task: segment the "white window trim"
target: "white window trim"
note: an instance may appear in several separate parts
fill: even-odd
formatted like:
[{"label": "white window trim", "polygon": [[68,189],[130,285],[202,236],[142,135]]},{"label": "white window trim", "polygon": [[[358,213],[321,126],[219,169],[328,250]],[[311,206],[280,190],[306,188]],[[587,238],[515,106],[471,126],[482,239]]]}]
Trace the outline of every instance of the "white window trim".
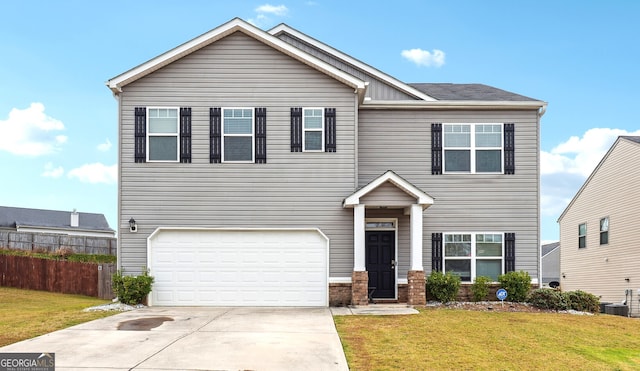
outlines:
[{"label": "white window trim", "polygon": [[[610,220],[609,216],[604,216],[599,219],[599,233],[598,238],[600,246],[608,245],[609,244],[610,234],[609,235],[610,227]],[[603,233],[607,233],[607,243],[601,243],[601,237]],[[601,227],[602,222],[605,218],[607,221],[607,230],[605,231],[602,230],[602,225]]]},{"label": "white window trim", "polygon": [[[443,174],[504,174],[504,123],[489,122],[485,123],[479,122],[473,123],[469,122],[463,123],[443,123],[442,134],[442,168]],[[501,143],[501,147],[476,147],[475,143],[476,125],[501,125],[501,134],[500,139]],[[445,138],[446,134],[445,127],[449,125],[471,125],[470,140],[470,147],[445,147]],[[500,150],[501,154],[500,159],[500,172],[476,172],[476,150]],[[470,171],[446,171],[446,159],[445,150],[470,150]]]},{"label": "white window trim", "polygon": [[[255,107],[222,107],[221,110],[221,158],[223,163],[255,163]],[[250,134],[225,134],[225,119],[224,114],[225,110],[233,110],[235,109],[250,109],[252,113],[251,134],[252,141],[251,142],[251,160],[241,161],[234,161],[225,159],[225,137],[248,137]]]},{"label": "white window trim", "polygon": [[[146,107],[146,139],[145,137],[146,144],[146,162],[163,162],[174,163],[180,161],[180,107],[174,107],[155,106],[151,107]],[[176,110],[176,133],[150,133],[149,120],[150,122],[150,116],[149,112],[153,109],[159,109]],[[150,154],[150,137],[176,137],[176,160],[152,160],[149,158]]]},{"label": "white window trim", "polygon": [[[504,274],[505,244],[505,232],[500,232],[483,231],[481,232],[447,232],[443,233],[442,242],[442,269],[443,273],[446,273],[446,260],[471,260],[471,281],[461,281],[467,283],[472,283],[476,277],[476,265],[474,264],[476,260],[497,260],[499,257],[476,257],[476,235],[483,234],[497,234],[502,236],[502,246],[500,260],[501,264],[500,274]],[[471,234],[471,256],[447,257],[446,254],[446,235],[463,235],[466,234]]]},{"label": "white window trim", "polygon": [[[324,152],[325,146],[325,107],[303,107],[302,112],[302,140],[303,152]],[[305,114],[304,114],[306,110],[321,110],[321,128],[316,128],[306,129],[305,126]],[[306,135],[305,135],[307,131],[312,132],[321,132],[321,145],[320,149],[316,150],[310,150],[306,149]]]},{"label": "white window trim", "polygon": [[[586,248],[587,246],[587,239],[588,227],[586,222],[582,222],[584,223],[579,223],[578,242],[578,248],[581,249]],[[580,226],[584,224],[585,228],[584,234],[580,234]],[[584,237],[585,242],[583,247],[580,247],[580,238],[583,237]]]}]

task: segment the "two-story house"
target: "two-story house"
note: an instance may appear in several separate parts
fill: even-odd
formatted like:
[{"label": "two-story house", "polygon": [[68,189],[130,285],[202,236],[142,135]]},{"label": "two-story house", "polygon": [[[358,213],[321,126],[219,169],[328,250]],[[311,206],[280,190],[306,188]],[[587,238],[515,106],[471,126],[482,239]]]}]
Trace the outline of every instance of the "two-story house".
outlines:
[{"label": "two-story house", "polygon": [[637,231],[638,217],[640,206],[640,169],[634,165],[640,163],[640,136],[619,136],[576,194],[558,219],[560,234],[560,283],[563,291],[582,290],[598,296],[601,302],[617,304],[626,303],[628,315],[640,316],[640,252],[633,236]]},{"label": "two-story house", "polygon": [[539,274],[539,127],[547,103],[480,84],[407,84],[284,24],[265,32],[241,20],[234,19],[106,82],[118,101],[119,131],[119,266],[132,275],[147,266],[156,279],[150,301],[152,305],[322,306],[348,304],[366,305],[371,300],[406,302],[415,305],[425,303],[425,273],[440,269],[458,274],[468,284],[478,275],[493,277],[510,270],[526,270],[537,285]]}]

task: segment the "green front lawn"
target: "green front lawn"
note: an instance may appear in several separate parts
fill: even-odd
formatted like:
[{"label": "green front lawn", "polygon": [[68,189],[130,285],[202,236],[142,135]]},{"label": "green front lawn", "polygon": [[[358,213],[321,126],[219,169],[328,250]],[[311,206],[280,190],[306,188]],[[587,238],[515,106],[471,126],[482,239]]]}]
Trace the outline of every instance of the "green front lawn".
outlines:
[{"label": "green front lawn", "polygon": [[421,310],[419,315],[393,316],[339,316],[333,317],[344,348],[350,370],[640,370],[640,320],[610,315],[585,316],[555,313],[489,312],[431,308]]},{"label": "green front lawn", "polygon": [[0,287],[0,346],[4,346],[12,343],[31,338],[81,323],[112,315],[117,312],[83,312],[82,310],[89,307],[104,304],[110,301],[84,296],[45,292],[4,287]]}]

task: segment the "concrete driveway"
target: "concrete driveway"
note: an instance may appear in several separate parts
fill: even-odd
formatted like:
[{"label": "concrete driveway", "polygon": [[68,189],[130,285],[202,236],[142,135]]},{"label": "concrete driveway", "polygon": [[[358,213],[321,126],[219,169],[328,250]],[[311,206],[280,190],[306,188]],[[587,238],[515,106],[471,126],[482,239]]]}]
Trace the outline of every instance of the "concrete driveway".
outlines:
[{"label": "concrete driveway", "polygon": [[0,353],[15,352],[44,352],[55,353],[56,370],[243,370],[349,370],[329,308],[207,308],[149,307],[93,321],[0,348]]}]

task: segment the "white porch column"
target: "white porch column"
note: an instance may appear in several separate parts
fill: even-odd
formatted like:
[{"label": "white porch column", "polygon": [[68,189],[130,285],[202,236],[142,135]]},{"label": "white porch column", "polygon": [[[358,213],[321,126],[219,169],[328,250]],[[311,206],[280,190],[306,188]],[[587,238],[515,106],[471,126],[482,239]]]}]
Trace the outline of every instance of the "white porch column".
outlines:
[{"label": "white porch column", "polygon": [[354,206],[354,271],[366,271],[365,254],[365,204],[358,204]]},{"label": "white porch column", "polygon": [[423,271],[423,262],[422,258],[423,248],[423,209],[421,204],[412,204],[410,208],[410,257],[411,261],[410,268],[411,271]]}]

